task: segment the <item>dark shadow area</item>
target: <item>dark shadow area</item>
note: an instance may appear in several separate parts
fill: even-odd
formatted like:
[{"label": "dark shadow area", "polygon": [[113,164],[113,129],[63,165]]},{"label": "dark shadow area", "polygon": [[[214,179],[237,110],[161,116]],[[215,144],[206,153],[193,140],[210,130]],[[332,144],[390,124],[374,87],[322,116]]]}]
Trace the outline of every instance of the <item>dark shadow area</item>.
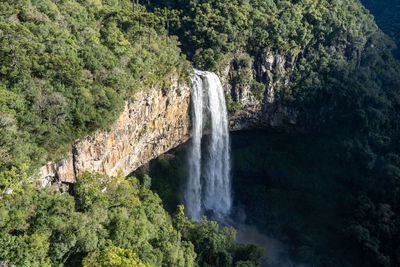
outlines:
[{"label": "dark shadow area", "polygon": [[[351,196],[350,189],[344,184],[342,176],[352,170],[336,161],[336,155],[332,155],[329,144],[323,137],[297,135],[259,131],[237,132],[231,134],[232,152],[232,174],[234,198],[234,207],[232,211],[231,221],[225,223],[238,229],[238,242],[255,243],[268,249],[263,266],[298,266],[291,259],[297,262],[304,262],[318,266],[355,266],[348,259],[357,255],[357,250],[353,251],[353,242],[347,242],[343,230],[346,226],[346,217],[351,207],[347,201]],[[181,199],[185,183],[186,144],[154,160],[136,171],[135,175],[142,180],[146,173],[152,178],[151,189],[161,197],[165,208],[170,212],[174,212]]]}]

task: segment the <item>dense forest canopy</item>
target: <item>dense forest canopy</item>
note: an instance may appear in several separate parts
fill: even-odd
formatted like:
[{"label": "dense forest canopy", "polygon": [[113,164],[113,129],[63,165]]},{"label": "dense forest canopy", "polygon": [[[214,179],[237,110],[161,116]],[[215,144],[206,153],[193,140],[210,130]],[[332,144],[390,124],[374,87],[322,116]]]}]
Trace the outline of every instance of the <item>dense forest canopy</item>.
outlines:
[{"label": "dense forest canopy", "polygon": [[[166,6],[183,10],[182,23],[175,28],[175,33],[179,36],[185,51],[196,65],[203,68],[215,68],[224,55],[237,49],[244,48],[253,56],[258,52],[277,50],[281,53],[289,52],[295,54],[310,47],[321,46],[336,46],[339,50],[345,46],[354,49],[361,49],[369,38],[380,33],[372,16],[358,1],[319,1],[301,0],[297,1],[279,0],[270,1],[256,0],[243,1],[237,0],[226,1],[214,0],[198,1],[190,0],[168,1],[160,1],[154,0],[154,5]],[[391,43],[386,39],[387,44]]]},{"label": "dense forest canopy", "polygon": [[[397,47],[391,37],[398,43],[398,4],[394,1],[362,1],[376,16],[377,23],[388,35],[382,34],[370,12],[357,0],[165,0],[141,1],[141,5],[127,0],[7,0],[0,4],[0,260],[7,259],[11,264],[41,266],[63,264],[92,266],[113,265],[113,259],[126,264],[180,266],[254,266],[260,252],[256,247],[233,244],[234,232],[228,229],[220,230],[214,222],[191,223],[183,215],[182,208],[172,220],[161,206],[159,198],[143,184],[122,177],[108,178],[87,174],[81,177],[75,189],[75,196],[59,195],[53,188],[37,191],[28,183],[32,171],[45,162],[62,158],[74,140],[99,129],[107,129],[122,112],[124,100],[129,100],[135,92],[153,86],[168,86],[168,76],[175,71],[186,77],[190,64],[203,69],[220,70],[232,54],[240,50],[248,56],[241,64],[251,68],[256,58],[267,52],[296,57],[293,68],[286,74],[290,82],[276,86],[276,103],[297,109],[307,131],[323,136],[336,160],[349,168],[338,179],[352,191],[344,196],[350,203],[344,213],[346,217],[346,240],[350,240],[363,266],[400,266],[400,136],[399,113],[400,66],[391,53]],[[258,98],[262,100],[266,86],[260,78],[255,76]],[[282,73],[275,73],[274,81],[280,81]],[[334,263],[320,261],[315,264],[328,266]]]},{"label": "dense forest canopy", "polygon": [[181,68],[185,61],[178,47],[176,38],[167,38],[165,26],[165,16],[160,13],[146,12],[144,6],[138,5],[134,14],[131,1],[26,1],[12,0],[0,2],[0,126],[0,170],[24,164],[35,165],[63,156],[72,141],[98,129],[106,129],[116,119],[123,108],[123,100],[130,99],[135,91],[155,85],[163,86],[169,74]]},{"label": "dense forest canopy", "polygon": [[[393,38],[398,47],[400,44],[400,2],[397,0],[360,0],[371,12],[374,16],[377,23],[381,30]],[[395,55],[398,59],[400,56],[400,52],[398,48],[395,52]]]},{"label": "dense forest canopy", "polygon": [[11,194],[3,195],[0,204],[0,259],[2,263],[20,266],[133,266],[141,267],[154,266],[257,266],[257,260],[262,254],[262,249],[253,245],[245,245],[234,243],[236,233],[233,228],[220,228],[216,222],[204,220],[198,223],[191,222],[183,213],[183,206],[180,206],[175,216],[171,218],[163,208],[159,197],[148,189],[151,182],[149,177],[141,184],[135,178],[115,177],[111,178],[85,173],[80,178],[75,187],[75,197],[60,193],[53,187],[38,191],[30,185],[25,185],[22,191]]}]

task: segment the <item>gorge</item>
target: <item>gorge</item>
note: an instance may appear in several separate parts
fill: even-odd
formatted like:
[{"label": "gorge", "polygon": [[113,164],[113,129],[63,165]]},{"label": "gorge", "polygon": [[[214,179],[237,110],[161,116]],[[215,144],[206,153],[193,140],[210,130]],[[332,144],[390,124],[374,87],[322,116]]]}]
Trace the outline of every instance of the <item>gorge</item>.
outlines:
[{"label": "gorge", "polygon": [[[68,184],[76,182],[76,177],[86,171],[93,171],[107,175],[115,175],[121,172],[127,175],[142,165],[162,154],[186,142],[197,130],[190,125],[190,93],[192,86],[187,80],[181,79],[177,73],[173,73],[168,77],[169,87],[161,89],[159,85],[136,93],[131,100],[125,102],[124,109],[115,123],[111,125],[110,130],[105,131],[100,130],[81,139],[75,140],[67,157],[56,162],[49,162],[39,170],[39,184],[43,186],[53,182]],[[280,79],[276,80],[272,79],[274,72],[289,73],[296,58],[268,52],[253,62],[249,69],[243,69],[242,72],[254,72],[261,77],[270,77],[265,81],[268,85],[266,91],[270,97],[266,103],[255,100],[248,84],[240,85],[232,81],[236,75],[235,60],[242,58],[240,54],[231,57],[227,62],[223,72],[218,73],[221,80],[224,95],[231,99],[236,97],[236,101],[242,105],[240,109],[229,112],[228,121],[228,127],[230,131],[235,131],[257,129],[272,129],[280,131],[302,131],[303,127],[297,110],[292,107],[287,107],[274,102],[274,95],[278,86],[283,83]]]},{"label": "gorge", "polygon": [[[117,266],[230,267],[291,266],[355,267],[400,266],[400,82],[398,1],[356,0],[134,0],[7,0],[0,2],[0,266]],[[271,262],[260,259],[265,253],[256,243],[266,248]]]}]

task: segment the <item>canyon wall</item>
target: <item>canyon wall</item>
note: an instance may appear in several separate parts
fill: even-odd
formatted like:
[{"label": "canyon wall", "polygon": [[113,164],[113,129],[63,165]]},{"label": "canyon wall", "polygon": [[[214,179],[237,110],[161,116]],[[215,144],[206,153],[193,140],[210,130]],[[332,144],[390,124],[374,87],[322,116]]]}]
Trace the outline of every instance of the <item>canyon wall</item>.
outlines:
[{"label": "canyon wall", "polygon": [[[67,183],[75,183],[78,176],[85,171],[96,172],[112,176],[121,172],[126,175],[132,172],[144,164],[173,148],[177,147],[187,141],[191,137],[190,114],[190,97],[191,85],[180,82],[178,75],[172,75],[170,79],[171,85],[167,88],[153,88],[137,92],[130,102],[125,102],[125,107],[118,120],[109,131],[100,131],[75,142],[72,149],[67,158],[56,163],[51,162],[41,168],[39,172],[39,186],[43,187],[52,182]],[[228,60],[225,69],[218,73],[220,77],[227,98],[239,104],[240,108],[229,113],[229,127],[231,131],[258,129],[297,130],[301,129],[296,110],[275,103],[275,96],[277,85],[286,85],[289,81],[289,75],[285,75],[292,70],[296,57],[286,56],[271,52],[263,54],[243,66],[242,61],[249,61],[248,55],[238,52]],[[263,85],[262,99],[256,97],[251,87],[254,80]],[[247,78],[246,82],[238,83],[243,77]],[[282,75],[278,78],[274,75],[277,71]]]},{"label": "canyon wall", "polygon": [[57,163],[51,162],[39,169],[40,187],[52,182],[75,183],[78,175],[85,171],[96,172],[112,176],[121,172],[126,175],[130,173],[148,161],[187,141],[190,136],[190,85],[179,82],[178,75],[174,75],[170,77],[171,86],[167,88],[154,88],[137,92],[134,96],[133,101],[125,103],[125,107],[117,122],[107,131],[98,132],[81,140],[76,141],[68,157]]},{"label": "canyon wall", "polygon": [[[295,62],[299,59],[299,55],[283,55],[275,51],[269,51],[259,55],[253,59],[246,54],[238,51],[227,60],[225,68],[219,72],[220,77],[227,95],[240,107],[235,110],[230,112],[230,131],[236,131],[254,129],[271,129],[285,131],[302,131],[304,130],[299,118],[299,113],[296,109],[278,104],[276,98],[278,87],[285,86],[290,82],[290,72],[293,70]],[[256,97],[257,92],[252,87],[257,83],[262,89],[261,97]]]}]

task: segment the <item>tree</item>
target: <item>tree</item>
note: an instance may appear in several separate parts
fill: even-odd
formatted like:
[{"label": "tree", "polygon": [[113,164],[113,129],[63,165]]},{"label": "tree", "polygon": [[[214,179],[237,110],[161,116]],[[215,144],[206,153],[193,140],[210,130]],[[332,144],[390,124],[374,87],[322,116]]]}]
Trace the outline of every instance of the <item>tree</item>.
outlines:
[{"label": "tree", "polygon": [[167,46],[169,43],[170,23],[173,22],[178,22],[179,24],[180,18],[181,17],[179,17],[182,12],[183,11],[167,8],[165,8],[161,9],[157,8],[156,7],[155,12],[161,19],[165,26],[166,24],[167,34],[166,38]]},{"label": "tree", "polygon": [[145,12],[147,13],[143,13],[142,17],[143,23],[147,25],[148,39],[148,43],[150,46],[151,42],[151,36],[152,28],[159,23],[159,17],[157,16],[153,13]]},{"label": "tree", "polygon": [[135,6],[135,4],[139,4],[139,0],[132,0],[133,10],[134,13],[136,11]]},{"label": "tree", "polygon": [[19,167],[13,167],[9,170],[1,172],[0,173],[0,199],[5,194],[19,193],[23,191],[23,188],[25,184],[29,183],[28,168],[26,165],[23,165]]},{"label": "tree", "polygon": [[129,250],[121,248],[111,245],[109,247],[103,250],[96,252],[91,252],[83,261],[83,266],[86,267],[114,267],[112,266],[119,267],[150,267],[150,264],[145,264],[138,258],[136,254]]}]

